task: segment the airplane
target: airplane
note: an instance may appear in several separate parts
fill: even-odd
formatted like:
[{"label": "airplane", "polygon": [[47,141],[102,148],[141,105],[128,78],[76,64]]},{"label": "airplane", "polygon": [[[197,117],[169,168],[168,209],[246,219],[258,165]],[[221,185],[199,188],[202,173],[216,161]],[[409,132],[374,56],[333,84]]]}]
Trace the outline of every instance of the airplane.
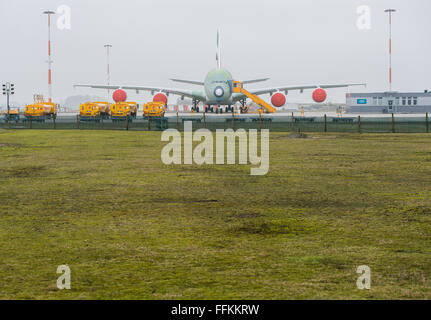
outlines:
[{"label": "airplane", "polygon": [[[73,87],[86,87],[98,89],[109,89],[116,90],[113,95],[115,101],[124,101],[128,98],[124,90],[135,90],[137,94],[141,91],[151,92],[154,102],[159,101],[167,103],[169,94],[180,96],[182,100],[186,97],[192,99],[193,105],[192,111],[199,112],[199,102],[205,105],[205,112],[214,112],[214,106],[226,106],[225,112],[230,112],[234,110],[233,105],[240,101],[241,105],[241,111],[246,110],[246,106],[247,96],[241,93],[233,93],[233,78],[231,73],[226,69],[222,68],[221,61],[220,36],[220,30],[217,31],[217,50],[216,57],[217,67],[209,72],[203,82],[197,81],[178,79],[170,79],[171,81],[203,87],[203,90],[189,90],[150,86],[107,85],[94,85],[78,84]],[[327,97],[326,89],[337,88],[344,88],[354,86],[366,86],[366,84],[336,84],[334,85],[317,85],[283,86],[252,90],[247,90],[255,95],[270,94],[272,106],[279,108],[283,107],[287,101],[286,96],[290,90],[298,90],[302,93],[305,89],[315,89],[312,95],[313,99],[316,103],[321,103],[325,101]],[[267,81],[268,78],[241,81],[244,84],[249,84]],[[217,114],[220,108],[215,108]],[[224,109],[220,109],[221,114]]]}]

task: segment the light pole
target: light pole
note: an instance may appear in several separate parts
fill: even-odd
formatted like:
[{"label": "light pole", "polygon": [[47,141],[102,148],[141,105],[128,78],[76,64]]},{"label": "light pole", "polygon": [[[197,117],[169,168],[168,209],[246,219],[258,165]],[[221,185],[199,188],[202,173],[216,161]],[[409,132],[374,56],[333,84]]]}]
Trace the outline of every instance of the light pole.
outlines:
[{"label": "light pole", "polygon": [[45,13],[48,17],[48,62],[47,60],[48,66],[48,90],[49,102],[52,102],[52,68],[51,51],[51,15],[55,14],[55,12],[53,11],[48,10],[43,12],[44,15]]},{"label": "light pole", "polygon": [[[104,46],[107,50],[107,84],[109,87],[110,83],[110,48],[112,48],[112,45],[108,44],[107,44]],[[108,99],[110,99],[110,90],[108,87]]]},{"label": "light pole", "polygon": [[389,14],[389,91],[392,92],[392,14],[396,12],[396,10],[394,9],[386,9],[385,12]]},{"label": "light pole", "polygon": [[14,84],[8,82],[2,85],[3,92],[3,95],[6,95],[7,97],[7,103],[8,117],[8,121],[10,121],[10,98],[9,100],[10,95],[14,95]]}]

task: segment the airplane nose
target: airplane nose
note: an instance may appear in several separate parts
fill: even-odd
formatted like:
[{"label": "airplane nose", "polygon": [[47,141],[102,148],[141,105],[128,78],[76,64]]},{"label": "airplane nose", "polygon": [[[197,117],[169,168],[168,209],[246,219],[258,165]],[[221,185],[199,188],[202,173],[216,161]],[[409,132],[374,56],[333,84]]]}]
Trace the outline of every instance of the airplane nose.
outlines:
[{"label": "airplane nose", "polygon": [[223,96],[224,94],[224,90],[223,88],[219,86],[220,87],[217,87],[214,91],[214,95],[219,98]]}]

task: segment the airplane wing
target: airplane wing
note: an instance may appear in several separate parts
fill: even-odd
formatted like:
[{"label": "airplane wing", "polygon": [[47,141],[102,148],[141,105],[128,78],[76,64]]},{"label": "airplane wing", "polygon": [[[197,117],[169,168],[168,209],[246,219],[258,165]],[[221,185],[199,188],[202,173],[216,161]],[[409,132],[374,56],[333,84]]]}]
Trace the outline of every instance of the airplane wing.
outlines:
[{"label": "airplane wing", "polygon": [[243,84],[248,84],[253,83],[264,82],[270,79],[271,78],[263,78],[261,79],[255,79],[242,81]]},{"label": "airplane wing", "polygon": [[[204,82],[188,80],[176,79],[170,79],[171,81],[183,83],[197,85],[204,86],[205,84]],[[263,78],[259,79],[255,79],[242,81],[243,84],[248,84],[262,82],[269,80],[269,78]]]},{"label": "airplane wing", "polygon": [[99,89],[114,89],[133,90],[137,92],[141,91],[156,92],[162,92],[168,94],[172,94],[177,95],[182,97],[186,97],[201,101],[205,101],[205,96],[202,92],[182,89],[177,89],[158,87],[134,86],[101,85],[88,85],[78,84],[73,87],[83,87]]},{"label": "airplane wing", "polygon": [[252,90],[248,90],[253,94],[257,95],[268,94],[272,94],[279,91],[287,93],[289,91],[298,90],[302,92],[307,89],[315,89],[320,88],[324,89],[339,88],[344,88],[354,86],[366,86],[366,84],[336,84],[334,85],[316,85],[294,86],[286,86],[270,88]]},{"label": "airplane wing", "polygon": [[204,84],[204,82],[188,80],[176,79],[170,79],[171,81],[183,83],[196,85],[200,85],[203,86]]}]

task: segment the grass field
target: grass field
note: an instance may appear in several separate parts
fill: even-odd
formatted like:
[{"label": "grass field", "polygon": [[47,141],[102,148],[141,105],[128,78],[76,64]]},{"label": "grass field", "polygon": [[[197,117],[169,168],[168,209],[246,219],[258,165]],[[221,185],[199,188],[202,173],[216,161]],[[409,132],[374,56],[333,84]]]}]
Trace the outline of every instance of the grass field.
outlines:
[{"label": "grass field", "polygon": [[[94,131],[0,131],[0,299],[303,299],[388,298],[431,299],[431,135],[421,134],[312,134],[309,139],[291,139],[288,133],[271,133],[271,163],[269,175],[261,177],[250,176],[250,166],[164,166],[160,159],[162,145],[158,132]],[[57,265],[68,264],[72,271],[72,290],[57,290]],[[361,265],[371,266],[372,290],[358,290],[356,268]]]}]

